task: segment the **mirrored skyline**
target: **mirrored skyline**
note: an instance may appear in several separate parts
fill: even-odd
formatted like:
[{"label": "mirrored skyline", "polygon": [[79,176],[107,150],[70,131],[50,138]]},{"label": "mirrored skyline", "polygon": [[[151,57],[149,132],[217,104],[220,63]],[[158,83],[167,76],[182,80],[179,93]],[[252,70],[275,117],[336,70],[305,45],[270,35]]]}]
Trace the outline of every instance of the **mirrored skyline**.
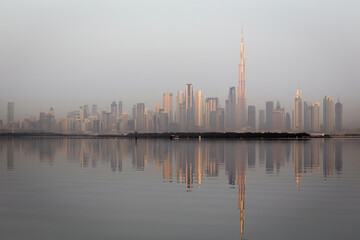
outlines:
[{"label": "mirrored skyline", "polygon": [[[231,225],[228,234],[246,239],[251,236],[264,236],[268,234],[258,230],[274,227],[271,223],[261,228],[255,223],[269,218],[281,222],[289,216],[302,222],[302,231],[317,235],[321,233],[331,239],[336,239],[338,235],[351,237],[357,235],[354,211],[359,211],[356,203],[351,211],[347,211],[356,201],[359,164],[356,160],[358,140],[326,140],[262,141],[199,141],[137,140],[95,139],[35,139],[8,140],[2,139],[0,146],[0,170],[3,181],[1,190],[6,191],[14,189],[4,197],[6,203],[15,194],[27,193],[29,187],[37,189],[34,194],[23,200],[23,204],[14,211],[13,207],[18,201],[9,202],[6,214],[10,214],[16,221],[23,222],[21,206],[32,206],[34,200],[42,202],[41,207],[52,209],[49,214],[57,213],[54,220],[51,216],[46,220],[58,227],[63,227],[67,224],[75,224],[75,219],[68,222],[55,220],[61,215],[53,204],[61,204],[61,211],[81,211],[85,209],[91,217],[86,222],[91,223],[94,209],[89,206],[82,208],[75,199],[84,197],[91,203],[94,199],[100,208],[106,203],[116,206],[117,214],[97,214],[95,220],[100,216],[106,221],[114,217],[120,221],[129,221],[127,207],[132,209],[130,215],[137,219],[136,226],[146,220],[147,214],[141,214],[144,205],[131,204],[140,200],[134,196],[129,203],[126,195],[146,194],[151,200],[143,199],[154,208],[160,201],[165,209],[159,210],[151,217],[155,220],[147,223],[156,229],[163,220],[162,214],[179,210],[184,211],[191,205],[181,207],[183,201],[189,201],[197,207],[194,211],[201,215],[203,210],[213,217],[214,209],[207,205],[209,200],[215,198],[218,204],[224,203],[228,206],[224,212],[215,216],[220,218],[226,216],[223,221]],[[131,222],[117,225],[117,230],[106,234],[121,236],[125,235],[134,236],[147,230],[141,227],[138,231],[128,231],[126,227],[134,228]],[[320,229],[311,226],[322,226],[327,215],[335,213],[344,221],[340,223],[336,220],[329,222],[333,227],[324,232]],[[294,226],[294,222],[290,221],[278,226],[281,230],[276,237],[292,234],[286,226]],[[20,181],[28,178],[28,182],[21,186],[25,190],[17,193],[20,188],[13,189],[15,183],[9,179]],[[197,226],[208,222],[204,219],[200,221],[188,221],[189,226]],[[0,233],[6,237],[13,225],[6,221],[9,227]],[[83,232],[74,230],[71,236],[82,236]],[[157,236],[168,232],[153,231],[151,236]],[[221,227],[218,234],[225,234],[227,228]],[[208,229],[202,232],[202,237],[212,231]],[[101,205],[97,200],[98,193],[102,197]],[[185,217],[178,213],[176,217],[183,219]],[[64,191],[69,191],[67,196],[61,195]],[[274,199],[283,204],[278,207]],[[186,224],[182,223],[182,229],[187,229]],[[175,232],[172,222],[169,227]],[[279,213],[279,209],[285,209],[284,213]],[[189,233],[180,231],[181,236]],[[51,194],[60,197],[52,199]],[[36,211],[34,216],[38,216],[40,212]],[[35,234],[48,231],[44,229]],[[311,218],[304,216],[305,211]],[[24,232],[20,232],[15,235],[20,236]],[[189,234],[196,234],[193,229]],[[91,191],[99,192],[92,195]],[[215,236],[209,235],[210,240]],[[25,214],[30,214],[28,209]]]}]

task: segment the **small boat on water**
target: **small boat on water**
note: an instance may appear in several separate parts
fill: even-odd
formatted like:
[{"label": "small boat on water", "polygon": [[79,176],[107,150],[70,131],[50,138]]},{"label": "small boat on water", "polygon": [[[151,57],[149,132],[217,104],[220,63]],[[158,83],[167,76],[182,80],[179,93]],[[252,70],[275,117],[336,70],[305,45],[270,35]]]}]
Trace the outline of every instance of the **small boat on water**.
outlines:
[{"label": "small boat on water", "polygon": [[171,135],[170,138],[170,140],[179,140],[180,139],[178,135]]}]

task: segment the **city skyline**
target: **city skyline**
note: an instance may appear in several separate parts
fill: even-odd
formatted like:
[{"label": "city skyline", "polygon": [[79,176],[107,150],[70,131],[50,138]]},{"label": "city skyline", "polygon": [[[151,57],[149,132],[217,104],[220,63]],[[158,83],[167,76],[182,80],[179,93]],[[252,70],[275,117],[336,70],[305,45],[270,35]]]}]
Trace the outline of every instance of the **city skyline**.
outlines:
[{"label": "city skyline", "polygon": [[[110,104],[110,112],[104,111],[98,112],[98,106],[93,103],[91,113],[88,105],[81,106],[79,110],[68,112],[66,118],[55,118],[55,112],[52,106],[48,113],[40,112],[39,116],[31,116],[17,122],[14,118],[15,110],[15,102],[8,102],[6,124],[0,119],[0,129],[15,131],[34,131],[68,133],[103,133],[122,134],[132,132],[200,132],[209,131],[222,132],[226,131],[230,132],[261,131],[283,132],[288,131],[299,132],[326,133],[341,132],[345,129],[342,124],[343,118],[342,103],[338,100],[335,106],[333,97],[325,96],[323,100],[323,117],[321,122],[320,113],[320,104],[316,102],[302,101],[302,89],[297,89],[293,109],[284,110],[278,99],[274,108],[274,101],[266,101],[264,110],[260,108],[258,124],[256,120],[256,106],[252,105],[247,106],[246,101],[245,58],[244,37],[243,30],[241,30],[240,64],[237,66],[239,75],[237,93],[234,87],[230,87],[228,97],[223,106],[217,97],[204,98],[200,89],[195,92],[191,83],[187,83],[185,87],[185,95],[180,89],[175,100],[176,111],[173,111],[174,100],[173,94],[169,92],[163,93],[162,104],[155,104],[154,109],[147,108],[145,103],[138,103],[132,106],[132,113],[131,118],[127,112],[123,112],[123,103],[119,100],[119,106],[115,100]],[[266,114],[264,120],[263,110]]]},{"label": "city skyline", "polygon": [[[1,3],[1,19],[4,24],[4,37],[0,41],[2,51],[0,73],[2,86],[0,91],[0,119],[7,120],[7,102],[16,102],[15,121],[40,112],[46,112],[52,106],[58,116],[65,116],[67,112],[86,104],[97,104],[100,109],[110,112],[109,101],[124,101],[124,111],[130,114],[132,105],[143,102],[152,109],[162,101],[162,93],[169,92],[175,94],[187,83],[193,83],[194,91],[201,90],[204,98],[217,97],[223,108],[230,86],[237,86],[239,57],[242,25],[246,39],[246,106],[252,105],[259,109],[265,109],[265,102],[278,100],[287,111],[293,107],[294,92],[300,87],[303,99],[310,102],[321,102],[324,96],[339,98],[344,105],[343,114],[343,126],[352,129],[359,129],[360,111],[353,103],[360,101],[358,94],[360,73],[356,65],[360,50],[357,44],[360,40],[360,36],[356,23],[360,21],[355,9],[359,9],[359,3],[346,3],[339,6],[334,2],[300,2],[270,4],[261,2],[256,5],[246,1],[237,3],[196,2],[174,2],[170,4],[163,1],[156,1],[152,4],[140,1],[132,3],[105,1],[101,3],[89,3],[84,5],[77,2],[48,3],[45,11],[41,1],[34,1],[30,4],[23,1],[14,1],[10,3]],[[143,7],[139,7],[138,3],[143,3]]]}]

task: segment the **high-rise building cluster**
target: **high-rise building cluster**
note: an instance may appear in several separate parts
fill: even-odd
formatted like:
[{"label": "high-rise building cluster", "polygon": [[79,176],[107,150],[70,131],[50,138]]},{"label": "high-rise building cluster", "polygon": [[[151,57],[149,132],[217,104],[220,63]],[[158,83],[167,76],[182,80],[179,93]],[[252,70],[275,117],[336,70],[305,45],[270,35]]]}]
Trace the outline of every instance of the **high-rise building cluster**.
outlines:
[{"label": "high-rise building cluster", "polygon": [[239,131],[274,131],[281,132],[285,131],[304,132],[338,132],[342,130],[342,105],[339,100],[334,106],[334,99],[326,95],[323,101],[322,125],[320,115],[320,102],[311,103],[306,101],[303,103],[301,89],[297,90],[292,113],[286,112],[279,102],[267,101],[264,109],[259,109],[258,122],[256,118],[256,107],[252,105],[247,106],[246,99],[244,38],[242,32],[241,38],[240,63],[238,67],[239,74],[237,92],[235,87],[230,87],[224,108],[217,97],[209,97],[205,98],[201,90],[194,91],[192,83],[186,84],[185,91],[178,91],[176,97],[171,92],[163,93],[163,104],[156,104],[154,110],[147,109],[145,103],[133,104],[131,114],[124,112],[122,102],[111,102],[111,112],[99,111],[97,105],[92,105],[91,112],[88,105],[84,105],[77,110],[68,113],[66,118],[56,119],[53,108],[47,113],[42,112],[37,116],[30,117],[18,122],[14,121],[15,106],[13,102],[8,103],[7,123],[0,121],[0,130],[38,131],[66,133],[109,133],[116,134],[134,132],[168,132]]}]

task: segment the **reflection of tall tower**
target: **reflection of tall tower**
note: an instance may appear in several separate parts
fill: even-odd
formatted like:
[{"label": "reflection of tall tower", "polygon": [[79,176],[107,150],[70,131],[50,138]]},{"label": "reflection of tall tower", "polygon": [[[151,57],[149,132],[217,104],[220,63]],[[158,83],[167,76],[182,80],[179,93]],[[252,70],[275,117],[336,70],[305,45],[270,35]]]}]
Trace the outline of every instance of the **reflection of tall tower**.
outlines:
[{"label": "reflection of tall tower", "polygon": [[323,155],[323,173],[325,178],[332,176],[334,171],[334,142],[330,141],[326,141],[324,142]]},{"label": "reflection of tall tower", "polygon": [[239,75],[239,84],[237,92],[237,119],[238,129],[242,130],[242,128],[246,127],[247,116],[246,115],[246,98],[245,77],[245,70],[244,49],[244,43],[243,32],[242,30],[241,37],[241,49],[240,54]]},{"label": "reflection of tall tower", "polygon": [[132,150],[132,161],[133,167],[140,171],[143,171],[145,168],[145,163],[146,147],[146,143],[148,142],[140,141],[135,144],[133,149]]},{"label": "reflection of tall tower", "polygon": [[314,173],[319,172],[320,168],[320,141],[313,141],[311,145],[311,164],[312,172]]},{"label": "reflection of tall tower", "polygon": [[303,143],[299,141],[295,141],[294,144],[293,154],[294,160],[294,169],[297,186],[297,187],[301,187],[300,186],[302,179],[303,164],[302,162],[304,149]]},{"label": "reflection of tall tower", "polygon": [[13,170],[14,168],[14,143],[12,140],[11,142],[7,144],[7,170]]},{"label": "reflection of tall tower", "polygon": [[267,143],[266,145],[265,143],[266,160],[265,159],[266,172],[267,174],[272,173],[273,173],[273,164],[274,166],[273,159],[274,156],[273,151],[273,144],[271,143]]},{"label": "reflection of tall tower", "polygon": [[285,163],[285,144],[282,142],[274,142],[273,146],[274,150],[273,151],[273,161],[275,162],[277,173],[279,173],[280,169],[280,167],[284,165]]},{"label": "reflection of tall tower", "polygon": [[171,155],[169,151],[165,153],[163,164],[163,176],[164,182],[172,182],[173,165]]},{"label": "reflection of tall tower", "polygon": [[255,154],[256,150],[256,147],[255,142],[249,142],[247,152],[248,150],[248,167],[251,168],[251,167],[253,168],[255,167],[256,152]]},{"label": "reflection of tall tower", "polygon": [[186,152],[185,167],[185,180],[186,188],[188,189],[192,189],[193,187],[194,166],[194,156],[195,158],[194,151],[194,146],[190,144],[187,147],[188,151]]},{"label": "reflection of tall tower", "polygon": [[310,141],[308,141],[304,143],[304,173],[312,172],[312,161],[311,156],[312,150],[311,152],[312,142]]},{"label": "reflection of tall tower", "polygon": [[247,147],[245,143],[240,143],[240,144],[236,149],[237,153],[236,155],[238,158],[236,162],[237,175],[238,195],[238,208],[240,212],[241,236],[241,239],[243,239],[244,230],[245,212],[244,213],[245,207],[245,190],[246,170],[247,149]]},{"label": "reflection of tall tower", "polygon": [[342,142],[338,141],[335,144],[335,165],[336,173],[339,174],[341,173],[342,169]]},{"label": "reflection of tall tower", "polygon": [[205,153],[204,157],[205,161],[205,172],[207,176],[218,176],[218,161],[221,159],[220,154],[218,147],[220,144],[215,143],[211,142],[206,142],[205,147]]},{"label": "reflection of tall tower", "polygon": [[195,145],[197,145],[195,149],[195,169],[196,179],[195,179],[198,184],[200,184],[202,183],[203,173],[203,157],[204,159],[203,152],[203,147],[201,142],[199,142]]}]

